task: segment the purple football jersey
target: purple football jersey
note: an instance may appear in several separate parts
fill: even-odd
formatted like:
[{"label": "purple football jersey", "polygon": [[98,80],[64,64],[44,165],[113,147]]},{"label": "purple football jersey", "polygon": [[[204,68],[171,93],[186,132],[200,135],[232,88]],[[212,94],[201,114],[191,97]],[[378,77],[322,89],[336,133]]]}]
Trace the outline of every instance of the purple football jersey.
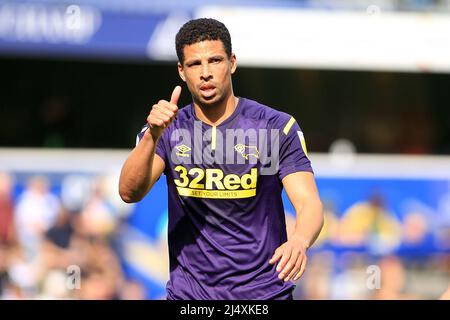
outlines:
[{"label": "purple football jersey", "polygon": [[[234,113],[218,126],[211,126],[197,119],[193,103],[180,109],[175,120],[164,132],[157,144],[156,154],[164,160],[169,195],[168,200],[169,217],[168,224],[168,237],[170,264],[170,279],[167,284],[167,299],[219,300],[252,299],[275,299],[289,296],[294,286],[292,281],[285,282],[279,279],[276,265],[270,265],[269,261],[277,248],[287,240],[285,216],[282,200],[282,179],[289,174],[301,171],[313,171],[307,155],[302,132],[296,121],[289,115],[245,98],[240,97]],[[147,127],[137,136],[139,141]]]}]

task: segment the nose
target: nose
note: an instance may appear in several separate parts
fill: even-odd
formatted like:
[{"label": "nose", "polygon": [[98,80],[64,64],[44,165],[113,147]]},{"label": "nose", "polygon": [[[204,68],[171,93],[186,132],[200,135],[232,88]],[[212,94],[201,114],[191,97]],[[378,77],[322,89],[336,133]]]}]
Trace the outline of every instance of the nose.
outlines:
[{"label": "nose", "polygon": [[208,80],[212,78],[212,75],[208,64],[206,63],[204,64],[202,64],[201,77],[202,80]]}]

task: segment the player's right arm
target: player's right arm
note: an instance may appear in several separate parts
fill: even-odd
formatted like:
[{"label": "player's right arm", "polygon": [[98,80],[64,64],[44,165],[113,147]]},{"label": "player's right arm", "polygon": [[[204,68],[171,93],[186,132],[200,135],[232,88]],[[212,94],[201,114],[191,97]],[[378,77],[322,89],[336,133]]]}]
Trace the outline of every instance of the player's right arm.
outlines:
[{"label": "player's right arm", "polygon": [[147,119],[149,129],[145,131],[140,141],[132,151],[125,162],[122,168],[119,181],[119,193],[123,201],[129,203],[138,202],[148,193],[165,169],[165,164],[162,158],[155,153],[157,144],[164,131],[171,123],[174,119],[178,110],[177,104],[181,91],[181,87],[177,86],[173,91],[170,102],[161,99],[158,104],[154,105]]}]

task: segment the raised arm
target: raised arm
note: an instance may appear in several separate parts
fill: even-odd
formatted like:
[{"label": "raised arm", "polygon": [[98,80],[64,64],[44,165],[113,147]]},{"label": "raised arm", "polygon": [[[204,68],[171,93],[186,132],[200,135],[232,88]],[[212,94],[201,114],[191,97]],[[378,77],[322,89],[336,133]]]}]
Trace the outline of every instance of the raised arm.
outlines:
[{"label": "raised arm", "polygon": [[155,153],[157,144],[163,132],[171,123],[174,119],[178,109],[177,105],[179,97],[181,93],[181,86],[176,86],[173,92],[170,101],[160,100],[157,104],[153,105],[152,109],[147,119],[149,129],[146,130],[141,140],[129,155],[122,168],[119,183],[119,193],[123,201],[129,203],[138,202],[147,194],[164,171],[165,167],[163,159]]}]

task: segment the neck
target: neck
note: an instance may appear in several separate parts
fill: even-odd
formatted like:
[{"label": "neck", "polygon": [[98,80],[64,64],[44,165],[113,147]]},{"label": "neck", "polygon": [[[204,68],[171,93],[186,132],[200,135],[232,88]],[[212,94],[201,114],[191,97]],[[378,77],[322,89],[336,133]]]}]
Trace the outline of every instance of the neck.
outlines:
[{"label": "neck", "polygon": [[238,99],[232,92],[228,97],[221,102],[216,105],[204,106],[194,101],[194,106],[196,115],[198,119],[212,126],[216,126],[218,125],[232,115],[237,105]]}]

